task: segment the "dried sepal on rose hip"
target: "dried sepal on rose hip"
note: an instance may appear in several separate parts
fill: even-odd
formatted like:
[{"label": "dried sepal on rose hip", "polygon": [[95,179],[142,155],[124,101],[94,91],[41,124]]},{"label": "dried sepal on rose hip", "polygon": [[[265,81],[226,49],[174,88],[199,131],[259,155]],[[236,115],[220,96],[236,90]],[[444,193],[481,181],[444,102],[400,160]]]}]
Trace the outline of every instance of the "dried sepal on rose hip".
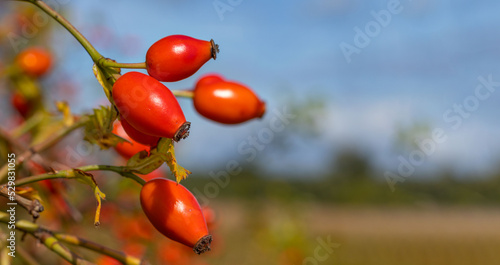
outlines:
[{"label": "dried sepal on rose hip", "polygon": [[246,85],[236,82],[224,80],[220,75],[209,74],[202,77],[198,81],[193,92],[193,103],[197,112],[203,116],[214,121],[225,124],[236,124],[244,122],[254,118],[260,118],[264,115],[266,108],[265,102],[259,99],[257,95],[249,88]]},{"label": "dried sepal on rose hip", "polygon": [[199,254],[210,250],[210,245],[212,241],[212,237],[209,233],[206,221],[200,206],[193,194],[183,186],[171,180],[163,178],[157,178],[147,182],[141,189],[140,198],[142,209],[152,224],[160,233],[173,240],[192,248],[195,253]]},{"label": "dried sepal on rose hip", "polygon": [[149,75],[160,81],[169,82],[175,82],[186,78],[192,75],[200,69],[205,63],[211,59],[216,59],[216,56],[219,51],[218,45],[212,40],[208,41],[196,39],[185,35],[171,35],[157,41],[148,50],[146,56],[146,67]]},{"label": "dried sepal on rose hip", "polygon": [[186,121],[184,114],[176,98],[168,88],[156,79],[142,73],[136,72],[128,72],[117,79],[113,86],[112,97],[122,119],[125,119],[128,124],[141,133],[152,136],[170,138],[176,141],[186,138],[189,134],[190,123]]}]

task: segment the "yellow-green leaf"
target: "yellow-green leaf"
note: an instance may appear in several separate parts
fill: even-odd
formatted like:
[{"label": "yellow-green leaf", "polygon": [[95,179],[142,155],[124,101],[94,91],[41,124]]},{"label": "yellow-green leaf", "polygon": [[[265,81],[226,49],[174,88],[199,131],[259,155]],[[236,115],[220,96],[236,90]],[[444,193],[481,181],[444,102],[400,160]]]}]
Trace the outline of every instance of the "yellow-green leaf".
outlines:
[{"label": "yellow-green leaf", "polygon": [[167,139],[171,141],[169,141],[167,152],[167,158],[166,162],[170,169],[172,173],[175,177],[178,184],[181,180],[182,180],[187,178],[191,173],[190,171],[184,168],[178,164],[175,155],[175,151],[173,142],[171,139]]},{"label": "yellow-green leaf", "polygon": [[101,200],[105,200],[106,196],[99,188],[92,174],[76,169],[74,169],[73,172],[75,178],[79,181],[84,183],[88,185],[92,188],[93,191],[98,205],[96,211],[95,216],[94,223],[97,227],[100,223],[100,214],[102,202]]},{"label": "yellow-green leaf", "polygon": [[37,200],[41,202],[42,202],[42,200],[37,190],[36,190],[31,187],[16,187],[16,193],[28,199],[33,200]]},{"label": "yellow-green leaf", "polygon": [[150,173],[161,166],[163,163],[167,163],[172,173],[178,182],[188,177],[191,173],[190,171],[184,168],[177,163],[175,155],[174,145],[172,139],[166,138],[161,138],[156,148],[151,150],[149,156],[146,151],[142,151],[133,156],[127,163],[127,167],[132,171],[141,174],[146,174]]},{"label": "yellow-green leaf", "polygon": [[161,166],[165,162],[166,158],[166,154],[157,153],[153,153],[148,155],[147,151],[143,150],[144,151],[139,152],[132,157],[127,161],[127,166],[130,170],[140,174],[148,174]]},{"label": "yellow-green leaf", "polygon": [[102,86],[107,97],[110,102],[112,102],[111,92],[112,90],[112,85],[107,79],[103,71],[95,64],[94,64],[92,68],[95,76],[97,80],[101,85]]},{"label": "yellow-green leaf", "polygon": [[63,114],[63,124],[68,127],[74,124],[74,118],[72,114],[71,115],[71,111],[70,107],[67,102],[61,101],[57,101],[56,104],[57,109]]}]

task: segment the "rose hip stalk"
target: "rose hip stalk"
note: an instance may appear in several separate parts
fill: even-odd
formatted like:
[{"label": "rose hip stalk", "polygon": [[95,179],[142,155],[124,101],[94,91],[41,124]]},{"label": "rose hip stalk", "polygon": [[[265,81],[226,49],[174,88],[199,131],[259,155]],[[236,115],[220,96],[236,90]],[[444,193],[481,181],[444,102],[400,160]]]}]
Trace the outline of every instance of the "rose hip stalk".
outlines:
[{"label": "rose hip stalk", "polygon": [[147,135],[159,137],[171,138],[177,141],[186,138],[189,134],[190,123],[186,121],[184,114],[176,98],[168,88],[157,80],[147,75],[137,72],[129,72],[119,77],[113,86],[112,97],[119,112],[122,118],[135,129],[140,132]]}]

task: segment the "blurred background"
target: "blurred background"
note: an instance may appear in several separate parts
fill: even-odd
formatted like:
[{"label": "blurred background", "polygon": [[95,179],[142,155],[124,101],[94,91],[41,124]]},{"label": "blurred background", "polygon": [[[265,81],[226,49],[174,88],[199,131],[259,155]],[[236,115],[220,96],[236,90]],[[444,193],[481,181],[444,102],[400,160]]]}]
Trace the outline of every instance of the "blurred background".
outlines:
[{"label": "blurred background", "polygon": [[[214,39],[221,49],[216,61],[209,61],[193,76],[175,83],[165,83],[170,89],[191,89],[201,75],[215,72],[248,85],[267,103],[267,113],[262,119],[235,126],[220,125],[198,116],[189,99],[179,99],[187,119],[192,122],[190,137],[176,145],[177,161],[193,173],[184,183],[202,203],[214,211],[214,251],[188,261],[176,261],[171,264],[495,264],[500,261],[499,247],[500,157],[499,125],[496,114],[500,109],[498,90],[500,86],[500,38],[495,34],[500,24],[500,2],[492,1],[411,0],[365,1],[358,0],[268,1],[223,0],[207,1],[48,1],[81,31],[102,55],[123,62],[143,62],[149,46],[166,35],[182,34],[205,40]],[[26,3],[2,2],[0,6],[0,71],[24,48],[34,45],[48,47],[55,58],[52,71],[40,81],[48,107],[58,100],[68,101],[74,113],[87,113],[101,105],[109,104],[92,71],[92,61],[75,39],[59,25]],[[138,187],[114,175],[102,173],[95,176],[108,198],[104,205],[118,203],[113,210],[128,215],[141,210],[137,200],[129,201],[123,193],[138,197]],[[90,235],[120,247],[113,237],[105,234],[112,224],[103,222],[98,234],[92,226],[93,202],[84,202],[90,195],[76,184],[67,187],[73,194],[67,198],[90,221],[78,223],[82,237]],[[10,92],[7,80],[0,75],[0,123],[4,129],[15,129],[15,112],[9,104]],[[94,145],[78,163],[124,163],[113,150],[101,150]],[[82,135],[76,131],[63,146],[79,146]],[[41,216],[40,223],[53,224],[54,220]],[[115,190],[116,184],[123,185],[121,192]],[[63,147],[60,156],[68,158]]]}]

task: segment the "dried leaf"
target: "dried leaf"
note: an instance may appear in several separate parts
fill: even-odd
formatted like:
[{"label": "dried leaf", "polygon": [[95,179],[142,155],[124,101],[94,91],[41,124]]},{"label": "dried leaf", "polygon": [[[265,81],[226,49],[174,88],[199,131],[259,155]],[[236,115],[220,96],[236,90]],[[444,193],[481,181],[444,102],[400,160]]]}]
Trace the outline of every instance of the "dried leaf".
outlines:
[{"label": "dried leaf", "polygon": [[191,172],[187,170],[178,164],[176,160],[174,146],[172,139],[166,138],[161,138],[158,144],[156,149],[151,150],[149,156],[146,151],[142,151],[135,155],[127,161],[127,166],[130,170],[140,174],[148,174],[160,167],[163,163],[167,163],[172,173],[175,177],[178,183],[182,180],[188,177]]},{"label": "dried leaf", "polygon": [[31,187],[16,187],[16,192],[17,194],[22,196],[25,198],[32,200],[37,200],[41,202],[42,202],[42,200],[37,190],[36,190]]},{"label": "dried leaf", "polygon": [[95,76],[97,80],[101,85],[102,86],[107,97],[110,102],[112,102],[111,92],[112,90],[112,85],[108,80],[106,77],[104,72],[95,64],[94,64],[92,68]]},{"label": "dried leaf", "polygon": [[70,107],[67,102],[61,101],[57,101],[56,104],[57,109],[63,114],[63,124],[68,127],[74,124],[74,118],[72,114],[71,115],[71,111]]},{"label": "dried leaf", "polygon": [[175,151],[173,142],[171,139],[167,139],[169,140],[167,148],[167,153],[168,157],[166,161],[166,162],[170,169],[172,173],[175,177],[178,184],[181,180],[188,178],[187,177],[192,173],[188,170],[187,170],[178,164],[175,155]]},{"label": "dried leaf", "polygon": [[101,199],[102,200],[106,199],[106,195],[101,191],[100,190],[92,174],[76,169],[74,169],[73,172],[75,178],[79,181],[91,186],[91,187],[93,191],[98,205],[96,211],[95,215],[94,224],[96,226],[100,225],[100,214],[102,203]]}]

